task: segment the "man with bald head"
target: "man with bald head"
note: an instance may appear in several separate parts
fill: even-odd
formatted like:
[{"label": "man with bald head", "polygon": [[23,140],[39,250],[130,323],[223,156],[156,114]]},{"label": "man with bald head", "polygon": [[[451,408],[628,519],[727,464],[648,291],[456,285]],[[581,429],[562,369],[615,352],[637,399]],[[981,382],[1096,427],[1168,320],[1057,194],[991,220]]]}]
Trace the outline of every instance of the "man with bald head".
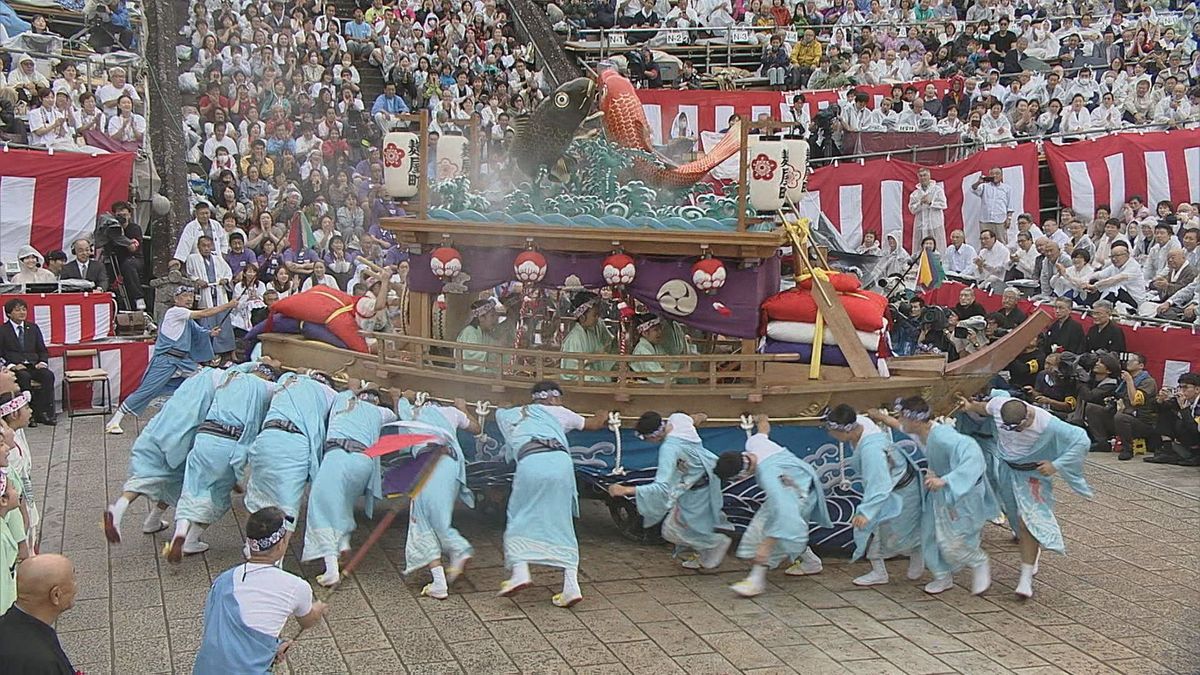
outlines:
[{"label": "man with bald head", "polygon": [[76,590],[74,566],[68,558],[54,554],[43,554],[26,559],[17,570],[17,602],[0,619],[0,662],[5,673],[35,675],[72,674],[76,672],[64,651],[52,626],[59,616],[73,606]]},{"label": "man with bald head", "polygon": [[1054,239],[1047,237],[1037,239],[1036,245],[1040,254],[1036,264],[1037,276],[1039,283],[1039,294],[1047,299],[1062,295],[1067,289],[1064,285],[1055,286],[1053,279],[1058,271],[1058,266],[1062,265],[1064,269],[1071,267],[1071,259]]}]

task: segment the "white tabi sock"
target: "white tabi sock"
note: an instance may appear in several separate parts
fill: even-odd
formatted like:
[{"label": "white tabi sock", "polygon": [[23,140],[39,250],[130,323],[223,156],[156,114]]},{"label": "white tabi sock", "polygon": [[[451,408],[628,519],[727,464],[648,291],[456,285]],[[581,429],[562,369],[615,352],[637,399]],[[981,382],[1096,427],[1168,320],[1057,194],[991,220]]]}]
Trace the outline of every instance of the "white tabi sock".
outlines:
[{"label": "white tabi sock", "polygon": [[110,420],[105,426],[106,432],[116,433],[120,433],[121,426],[125,413],[120,407],[118,409]]},{"label": "white tabi sock", "polygon": [[156,504],[153,505],[142,526],[144,532],[156,532],[163,529],[162,515],[166,512]]},{"label": "white tabi sock", "polygon": [[815,554],[811,547],[806,547],[805,551],[801,555],[801,559],[803,562],[810,563],[822,564],[821,558]]},{"label": "white tabi sock", "polygon": [[578,583],[577,574],[577,570],[573,568],[563,569],[563,588],[562,593],[564,597],[571,597],[581,595],[581,590]]},{"label": "white tabi sock", "polygon": [[430,569],[432,580],[432,585],[433,589],[444,591],[448,590],[448,586],[444,566],[438,566]]},{"label": "white tabi sock", "polygon": [[920,548],[918,548],[909,553],[909,564],[906,573],[906,577],[911,580],[915,580],[919,579],[923,576],[925,568],[923,554]]},{"label": "white tabi sock", "polygon": [[754,564],[752,567],[747,579],[749,581],[756,586],[760,586],[765,584],[766,576],[768,569],[766,564]]},{"label": "white tabi sock", "polygon": [[1020,578],[1014,593],[1023,598],[1028,598],[1032,597],[1033,593],[1032,585],[1034,566],[1033,564],[1022,563],[1021,566]]},{"label": "white tabi sock", "polygon": [[193,545],[199,543],[199,538],[205,530],[207,526],[200,524],[193,524],[188,530],[185,539],[185,546],[190,544]]},{"label": "white tabi sock", "polygon": [[885,561],[881,559],[870,559],[870,563],[872,568],[872,572],[878,574],[886,576],[887,572],[886,568]]},{"label": "white tabi sock", "polygon": [[321,576],[332,583],[337,581],[340,577],[340,571],[339,556],[336,554],[323,556],[325,568],[325,573]]},{"label": "white tabi sock", "polygon": [[191,523],[185,519],[177,519],[173,538],[184,537],[186,542],[186,537],[190,536],[190,527]]},{"label": "white tabi sock", "polygon": [[130,503],[126,497],[122,496],[110,508],[115,527],[119,529],[125,513]]}]

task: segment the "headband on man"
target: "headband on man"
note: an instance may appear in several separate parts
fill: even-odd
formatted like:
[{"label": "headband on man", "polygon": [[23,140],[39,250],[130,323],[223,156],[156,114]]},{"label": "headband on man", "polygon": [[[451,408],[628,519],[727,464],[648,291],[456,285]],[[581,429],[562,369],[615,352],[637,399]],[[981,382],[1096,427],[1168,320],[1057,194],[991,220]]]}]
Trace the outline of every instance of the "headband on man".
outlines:
[{"label": "headband on man", "polygon": [[594,294],[589,297],[578,304],[571,312],[573,318],[578,319],[585,315],[588,310],[600,302],[600,297]]},{"label": "headband on man", "polygon": [[489,313],[496,311],[496,305],[488,300],[487,304],[482,304],[470,310],[470,315],[472,319],[477,319]]},{"label": "headband on man", "polygon": [[534,392],[531,395],[532,400],[539,401],[562,396],[561,390],[557,389],[548,389]]},{"label": "headband on man", "polygon": [[928,421],[931,416],[929,410],[920,411],[908,409],[904,407],[902,398],[897,398],[893,404],[899,416],[914,421]]},{"label": "headband on man", "polygon": [[824,426],[827,430],[843,432],[850,432],[859,425],[857,421],[844,424],[825,419]]},{"label": "headband on man", "polygon": [[268,550],[278,544],[285,537],[288,530],[288,522],[294,520],[291,516],[286,516],[276,531],[265,537],[259,538],[247,538],[247,544],[251,552],[262,552]]},{"label": "headband on man", "polygon": [[31,396],[29,391],[23,391],[7,402],[0,405],[0,417],[6,417],[16,412],[29,403]]},{"label": "headband on man", "polygon": [[642,334],[643,334],[655,327],[661,325],[662,321],[661,317],[654,316],[641,321],[637,325],[637,331]]}]

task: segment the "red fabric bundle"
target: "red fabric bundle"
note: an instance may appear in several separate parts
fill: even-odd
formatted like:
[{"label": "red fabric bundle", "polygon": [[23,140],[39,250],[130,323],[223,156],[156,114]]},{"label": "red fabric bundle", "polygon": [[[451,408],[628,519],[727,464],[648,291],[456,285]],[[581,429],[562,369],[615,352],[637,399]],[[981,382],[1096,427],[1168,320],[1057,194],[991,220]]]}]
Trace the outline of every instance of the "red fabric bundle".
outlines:
[{"label": "red fabric bundle", "polygon": [[337,289],[321,286],[315,286],[310,289],[275,302],[272,306],[272,312],[281,314],[302,321],[323,324],[352,350],[368,353],[369,349],[365,340],[359,332],[355,309],[357,298]]},{"label": "red fabric bundle", "polygon": [[[811,323],[816,321],[817,313],[817,304],[812,295],[812,291],[797,287],[777,294],[767,299],[761,304],[762,318],[760,327],[764,332],[767,320],[807,322]],[[887,299],[883,296],[873,292],[860,290],[852,293],[838,293],[837,299],[847,312],[855,329],[861,331],[876,331],[882,329],[884,322],[884,314],[888,306]]]},{"label": "red fabric bundle", "polygon": [[[828,280],[835,290],[840,293],[847,293],[859,291],[861,288],[861,282],[856,275],[848,273],[829,273]],[[810,290],[813,284],[811,275],[804,275],[796,287],[805,290]]]}]

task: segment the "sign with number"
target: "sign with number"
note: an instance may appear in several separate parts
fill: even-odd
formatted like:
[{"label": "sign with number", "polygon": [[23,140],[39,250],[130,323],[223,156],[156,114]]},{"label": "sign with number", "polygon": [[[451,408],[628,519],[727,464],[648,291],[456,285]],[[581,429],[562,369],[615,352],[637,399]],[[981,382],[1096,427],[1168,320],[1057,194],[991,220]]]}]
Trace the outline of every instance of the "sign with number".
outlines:
[{"label": "sign with number", "polygon": [[676,31],[670,31],[665,34],[667,44],[676,45],[687,43],[687,32],[675,30]]},{"label": "sign with number", "polygon": [[735,29],[730,32],[732,42],[748,43],[752,41],[751,31],[743,29]]},{"label": "sign with number", "polygon": [[627,39],[625,33],[621,32],[608,33],[608,43],[611,45],[623,46],[627,44]]},{"label": "sign with number", "polygon": [[798,41],[799,37],[797,31],[785,31],[785,42],[790,43],[794,43]]}]

